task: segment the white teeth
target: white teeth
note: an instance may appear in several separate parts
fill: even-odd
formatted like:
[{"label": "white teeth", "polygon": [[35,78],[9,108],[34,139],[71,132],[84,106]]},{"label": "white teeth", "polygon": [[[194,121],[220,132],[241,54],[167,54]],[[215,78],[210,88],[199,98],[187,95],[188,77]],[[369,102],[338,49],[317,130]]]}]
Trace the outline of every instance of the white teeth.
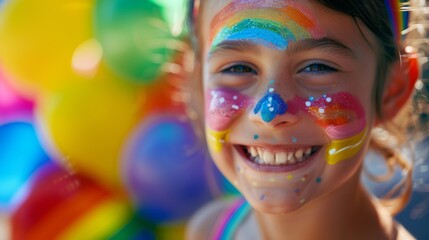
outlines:
[{"label": "white teeth", "polygon": [[290,165],[298,163],[303,161],[307,158],[312,154],[312,147],[296,149],[295,151],[289,151],[273,152],[273,151],[258,147],[249,146],[247,149],[253,161],[259,164],[272,165]]},{"label": "white teeth", "polygon": [[306,155],[304,156],[309,156],[311,153],[311,148],[309,148],[311,147],[307,148],[304,154]]},{"label": "white teeth", "polygon": [[274,164],[275,162],[275,155],[272,153],[268,151],[264,151],[263,158],[264,162],[267,164]]},{"label": "white teeth", "polygon": [[287,158],[288,165],[289,164],[294,164],[296,162],[294,157],[294,153],[293,152],[289,152]]},{"label": "white teeth", "polygon": [[287,153],[285,152],[277,152],[276,155],[276,164],[285,164],[287,161]]},{"label": "white teeth", "polygon": [[260,158],[264,157],[263,156],[263,152],[261,148],[257,148],[257,151]]},{"label": "white teeth", "polygon": [[255,147],[250,147],[250,152],[252,157],[254,157],[258,156],[258,155],[257,151]]},{"label": "white teeth", "polygon": [[299,162],[300,158],[301,160],[303,155],[303,150],[301,149],[300,149],[296,151],[295,153],[295,157]]}]

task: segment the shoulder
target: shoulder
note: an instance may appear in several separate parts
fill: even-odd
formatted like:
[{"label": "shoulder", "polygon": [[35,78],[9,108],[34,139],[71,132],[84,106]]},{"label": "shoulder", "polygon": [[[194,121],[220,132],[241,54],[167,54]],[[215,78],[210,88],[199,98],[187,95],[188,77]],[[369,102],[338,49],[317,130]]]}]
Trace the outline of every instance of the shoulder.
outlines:
[{"label": "shoulder", "polygon": [[186,229],[186,239],[192,240],[203,239],[208,239],[213,228],[222,213],[226,211],[234,202],[235,198],[221,198],[207,204],[195,213],[188,222]]},{"label": "shoulder", "polygon": [[415,240],[415,239],[401,224],[397,223],[396,224],[397,235],[396,239],[399,240]]},{"label": "shoulder", "polygon": [[236,199],[237,198],[222,198],[216,200],[209,203],[204,206],[193,215],[187,224],[186,235],[186,239],[192,240],[203,239],[208,239],[213,229],[223,212],[230,208]]}]

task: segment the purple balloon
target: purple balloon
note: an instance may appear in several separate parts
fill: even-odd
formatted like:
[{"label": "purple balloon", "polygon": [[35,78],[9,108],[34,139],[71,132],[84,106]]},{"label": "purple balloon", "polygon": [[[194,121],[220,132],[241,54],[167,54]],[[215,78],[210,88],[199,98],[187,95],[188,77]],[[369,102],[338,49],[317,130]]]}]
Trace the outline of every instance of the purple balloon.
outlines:
[{"label": "purple balloon", "polygon": [[210,186],[214,177],[214,166],[210,160],[202,140],[197,137],[189,121],[182,121],[173,116],[159,116],[143,123],[131,140],[125,155],[123,172],[126,185],[137,207],[138,212],[145,218],[155,222],[164,222],[180,220],[187,218],[196,210],[214,197],[214,191]]}]

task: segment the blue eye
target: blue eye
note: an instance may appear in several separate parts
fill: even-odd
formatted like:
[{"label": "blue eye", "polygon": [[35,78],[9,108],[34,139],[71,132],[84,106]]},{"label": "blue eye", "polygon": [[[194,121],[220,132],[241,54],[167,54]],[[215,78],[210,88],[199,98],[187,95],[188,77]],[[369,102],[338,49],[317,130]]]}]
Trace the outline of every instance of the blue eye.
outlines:
[{"label": "blue eye", "polygon": [[318,63],[314,63],[307,66],[298,72],[310,73],[317,74],[322,74],[327,73],[334,72],[338,71],[336,69],[331,67],[324,64]]},{"label": "blue eye", "polygon": [[237,64],[226,68],[220,71],[223,73],[228,74],[257,74],[256,69],[255,71],[252,67],[245,65],[241,64]]}]

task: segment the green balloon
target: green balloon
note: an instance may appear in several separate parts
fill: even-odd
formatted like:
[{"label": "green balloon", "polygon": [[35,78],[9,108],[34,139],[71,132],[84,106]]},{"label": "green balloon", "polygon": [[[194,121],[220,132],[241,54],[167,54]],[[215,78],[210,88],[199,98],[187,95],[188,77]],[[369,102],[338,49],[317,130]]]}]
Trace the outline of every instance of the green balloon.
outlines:
[{"label": "green balloon", "polygon": [[95,28],[95,36],[103,48],[103,57],[108,66],[118,75],[127,79],[140,83],[150,83],[157,79],[161,73],[164,64],[170,61],[180,41],[177,34],[171,26],[171,24],[165,17],[171,9],[167,7],[150,0],[97,0],[95,8],[94,20]]}]

